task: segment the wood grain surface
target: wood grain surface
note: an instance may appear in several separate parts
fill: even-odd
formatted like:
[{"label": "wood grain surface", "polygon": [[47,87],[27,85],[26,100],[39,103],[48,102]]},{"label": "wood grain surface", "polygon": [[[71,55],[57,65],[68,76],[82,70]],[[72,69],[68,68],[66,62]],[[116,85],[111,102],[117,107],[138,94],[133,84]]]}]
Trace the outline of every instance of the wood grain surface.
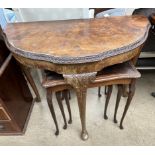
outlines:
[{"label": "wood grain surface", "polygon": [[27,58],[38,60],[42,60],[60,64],[68,64],[92,62],[98,61],[119,54],[126,52],[135,48],[139,46],[146,40],[147,34],[150,24],[146,17],[140,16],[123,16],[121,17],[111,17],[99,19],[83,19],[77,20],[55,21],[42,21],[36,22],[18,23],[8,24],[5,31],[7,44],[10,49],[17,54],[18,54]]}]

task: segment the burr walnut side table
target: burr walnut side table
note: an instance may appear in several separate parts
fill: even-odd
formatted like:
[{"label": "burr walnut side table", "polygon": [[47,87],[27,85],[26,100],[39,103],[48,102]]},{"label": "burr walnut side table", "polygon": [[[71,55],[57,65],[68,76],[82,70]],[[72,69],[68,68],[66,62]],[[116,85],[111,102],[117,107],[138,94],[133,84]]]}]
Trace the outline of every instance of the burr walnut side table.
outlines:
[{"label": "burr walnut side table", "polygon": [[28,67],[36,67],[53,71],[62,74],[68,84],[69,84],[75,89],[77,96],[79,108],[82,130],[81,134],[81,138],[84,140],[88,139],[88,133],[86,127],[86,101],[87,85],[91,83],[95,79],[96,73],[105,67],[130,60],[135,63],[140,53],[140,50],[148,35],[150,24],[146,17],[142,16],[124,16],[120,17],[111,17],[99,19],[81,19],[77,20],[55,21],[42,21],[36,22],[18,23],[8,24],[4,32],[5,40],[8,47],[12,52],[14,57],[22,64]]}]

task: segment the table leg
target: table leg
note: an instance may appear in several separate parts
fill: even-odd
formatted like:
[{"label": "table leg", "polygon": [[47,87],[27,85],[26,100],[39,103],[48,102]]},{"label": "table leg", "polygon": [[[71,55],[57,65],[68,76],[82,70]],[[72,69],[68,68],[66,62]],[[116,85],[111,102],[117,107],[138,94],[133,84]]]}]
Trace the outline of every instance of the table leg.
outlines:
[{"label": "table leg", "polygon": [[82,128],[81,137],[83,140],[87,140],[88,138],[88,133],[86,129],[86,99],[87,89],[78,89],[80,90],[76,90],[76,91],[78,102],[79,109],[81,122]]},{"label": "table leg", "polygon": [[108,119],[107,112],[107,110],[109,102],[111,95],[113,87],[112,85],[109,85],[107,89],[109,89],[107,91],[107,95],[105,104],[104,113],[104,119]]},{"label": "table leg", "polygon": [[136,80],[134,80],[136,79],[132,80],[131,84],[129,86],[129,92],[126,104],[124,110],[121,120],[120,125],[120,129],[123,129],[123,121],[125,117],[131,102],[133,97],[135,93],[135,86]]},{"label": "table leg", "polygon": [[123,90],[123,86],[122,85],[118,85],[118,90],[116,102],[114,114],[114,123],[117,123],[117,113],[120,101],[122,94]]},{"label": "table leg", "polygon": [[101,87],[98,87],[98,97],[99,97],[103,96],[101,94]]},{"label": "table leg", "polygon": [[96,72],[94,72],[92,73],[77,74],[67,75],[63,75],[67,83],[71,85],[75,90],[77,95],[78,104],[80,116],[82,129],[81,135],[81,139],[83,140],[87,140],[89,136],[88,137],[88,133],[86,127],[86,100],[87,88],[90,83],[94,81],[96,76]]},{"label": "table leg", "polygon": [[155,96],[155,92],[152,92],[151,94],[154,98]]},{"label": "table leg", "polygon": [[128,86],[127,85],[123,85],[123,97],[128,97],[128,92],[129,94],[128,90]]},{"label": "table leg", "polygon": [[64,97],[68,111],[69,115],[69,119],[68,123],[71,124],[72,122],[72,117],[70,105],[69,98],[70,90],[65,90],[63,91]]}]

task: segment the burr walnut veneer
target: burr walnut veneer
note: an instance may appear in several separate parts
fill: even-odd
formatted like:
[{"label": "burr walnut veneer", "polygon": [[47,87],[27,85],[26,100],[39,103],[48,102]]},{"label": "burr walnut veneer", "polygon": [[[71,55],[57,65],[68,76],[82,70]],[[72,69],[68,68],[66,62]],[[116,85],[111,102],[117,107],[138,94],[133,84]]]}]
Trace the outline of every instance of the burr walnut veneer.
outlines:
[{"label": "burr walnut veneer", "polygon": [[86,90],[88,85],[95,79],[96,73],[107,66],[123,62],[130,60],[135,63],[138,56],[139,56],[140,50],[147,37],[150,25],[146,17],[140,16],[124,16],[122,17],[111,17],[99,19],[83,19],[77,20],[55,21],[42,21],[38,22],[18,23],[9,24],[5,30],[4,35],[6,43],[8,47],[12,52],[14,57],[21,63],[29,67],[36,67],[50,70],[62,74],[67,83],[73,87],[76,91],[77,95],[79,108],[82,127],[82,133],[81,135],[82,139],[88,139],[88,134],[86,128],[86,119],[85,115],[86,107]]}]

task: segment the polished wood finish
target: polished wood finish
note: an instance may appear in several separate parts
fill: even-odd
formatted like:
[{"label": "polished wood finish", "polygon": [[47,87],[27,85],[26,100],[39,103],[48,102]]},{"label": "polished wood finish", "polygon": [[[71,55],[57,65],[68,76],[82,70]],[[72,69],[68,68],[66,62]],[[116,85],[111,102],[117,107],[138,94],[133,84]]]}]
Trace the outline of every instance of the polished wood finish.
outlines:
[{"label": "polished wood finish", "polygon": [[[87,87],[91,85],[96,78],[97,72],[106,67],[112,65],[130,60],[133,62],[140,52],[140,49],[145,41],[147,37],[150,26],[149,22],[146,17],[140,16],[126,16],[122,17],[111,17],[100,19],[89,19],[77,20],[41,22],[21,23],[8,24],[4,34],[5,40],[8,47],[12,52],[14,56],[18,61],[24,65],[31,67],[36,67],[50,70],[62,74],[68,84],[74,88],[77,94],[80,115],[82,128],[81,137],[85,141],[88,137],[86,126],[86,119],[85,115],[86,105],[86,97]],[[122,82],[125,84],[126,80]]]},{"label": "polished wood finish", "polygon": [[65,115],[64,110],[62,103],[61,96],[61,92],[59,90],[57,93],[56,91],[56,96],[58,103],[60,109],[64,120],[64,124],[63,129],[67,129],[67,123]]},{"label": "polished wood finish", "polygon": [[69,99],[71,99],[70,91],[66,90],[63,91],[65,102],[66,100],[67,110],[68,108],[69,118],[68,123],[71,124],[72,122],[71,108],[70,107]]},{"label": "polished wood finish", "polygon": [[17,63],[10,53],[10,52],[6,47],[4,41],[0,39],[0,90],[0,135],[6,135],[23,134],[25,131],[33,105],[34,102],[31,94],[26,81],[23,75],[19,65]]},{"label": "polished wood finish", "polygon": [[12,56],[11,52],[8,57],[6,59],[3,64],[0,68],[0,76],[3,74],[9,63],[12,57]]},{"label": "polished wood finish", "polygon": [[[24,74],[24,75],[28,81],[32,88],[36,96],[36,102],[40,102],[41,100],[40,95],[37,88],[35,83],[31,75],[30,68],[26,67],[27,66],[20,65],[21,68]],[[12,57],[12,53],[10,53],[8,57],[3,64],[3,66],[1,66],[0,73],[0,75],[2,75],[8,64]],[[4,39],[5,38],[3,30],[2,30],[0,26],[0,38],[2,42],[5,42]],[[6,50],[10,52],[6,45],[7,44],[2,43],[2,49],[5,51]],[[2,52],[1,55],[2,56],[6,55],[9,53]]]},{"label": "polished wood finish", "polygon": [[59,130],[57,121],[54,109],[52,99],[52,94],[48,89],[46,95],[46,96],[48,104],[52,117],[55,124],[56,130],[55,135],[58,135],[59,134]]},{"label": "polished wood finish", "polygon": [[142,44],[141,46],[125,53],[109,57],[109,58],[104,59],[101,61],[89,63],[77,64],[57,64],[45,61],[35,60],[30,59],[23,57],[20,56],[16,54],[13,54],[16,59],[21,63],[26,66],[31,67],[35,67],[43,69],[47,69],[53,71],[54,71],[60,74],[75,74],[88,73],[100,71],[101,69],[106,67],[109,66],[119,63],[134,59],[138,55],[139,55]]},{"label": "polished wood finish", "polygon": [[[123,121],[125,117],[127,112],[130,105],[135,92],[135,83],[136,79],[132,78],[133,79],[128,79],[130,80],[129,85],[129,93],[127,95],[128,99],[127,97],[127,100],[124,110],[120,123],[120,129],[124,129],[123,126]],[[118,88],[118,92],[116,102],[114,116],[114,123],[117,123],[117,112],[119,105],[120,100],[122,95],[123,95],[123,86],[125,85],[120,85],[119,83]],[[105,109],[104,118],[107,119],[108,119],[107,115],[106,113],[109,101],[109,99],[107,104],[106,102]],[[108,93],[106,94],[109,94],[109,92],[111,97],[111,92],[111,91],[112,90],[108,89]]]},{"label": "polished wood finish", "polygon": [[123,129],[123,121],[124,119],[130,104],[135,92],[135,84],[136,80],[134,79],[132,79],[131,83],[129,85],[129,92],[127,100],[123,114],[121,120],[120,125],[120,129]]},{"label": "polished wood finish", "polygon": [[101,87],[99,87],[98,90],[98,97],[99,97],[103,96],[101,94]]},{"label": "polished wood finish", "polygon": [[[112,8],[92,8],[94,9],[95,19],[96,17],[97,14],[110,9]],[[127,97],[128,95],[127,87],[125,84],[123,87],[123,97]],[[101,93],[101,89],[99,86],[98,91],[98,96],[101,97],[102,96]],[[137,60],[135,58],[134,63],[135,65],[137,61]],[[106,94],[106,89],[107,89],[105,86],[105,96]],[[140,55],[135,56],[138,58],[139,56]],[[105,18],[104,15],[103,18]],[[100,16],[100,18],[101,18],[101,17]]]},{"label": "polished wood finish", "polygon": [[118,90],[116,102],[114,114],[114,123],[117,123],[117,117],[116,119],[117,113],[117,112],[119,105],[121,97],[123,92],[123,88],[122,85],[118,85]]},{"label": "polished wood finish", "polygon": [[51,114],[55,124],[56,130],[55,135],[59,135],[59,129],[56,117],[55,110],[54,112],[54,107],[52,99],[52,93],[55,92],[57,101],[64,121],[64,124],[63,129],[67,129],[67,123],[65,114],[62,101],[62,95],[65,100],[67,107],[69,115],[69,119],[68,123],[71,124],[72,122],[72,118],[70,106],[69,99],[69,92],[66,88],[66,86],[60,86],[61,84],[61,80],[64,80],[62,75],[58,74],[54,72],[50,72],[46,70],[44,71],[42,71],[43,78],[42,85],[45,89],[46,87],[47,100]]},{"label": "polished wood finish", "polygon": [[104,113],[104,119],[108,119],[108,117],[106,113],[107,113],[108,104],[110,99],[113,87],[113,85],[108,85],[108,90],[105,104]]},{"label": "polished wood finish", "polygon": [[[11,119],[7,113],[6,112],[4,108],[2,107],[0,107],[0,120],[3,121],[10,121]],[[1,100],[1,102],[2,102],[2,101]]]},{"label": "polished wood finish", "polygon": [[[98,73],[94,81],[86,86],[88,87],[84,89],[83,90],[86,94],[87,88],[89,88],[101,86],[107,86],[107,93],[104,111],[104,119],[108,119],[107,112],[107,110],[109,102],[111,96],[112,90],[114,84],[118,85],[118,91],[115,109],[114,116],[114,122],[117,123],[117,112],[119,105],[120,100],[123,93],[123,86],[125,85],[129,85],[129,92],[127,101],[122,118],[120,124],[120,128],[123,129],[123,121],[124,119],[130,104],[135,91],[135,79],[139,78],[141,76],[132,63],[127,62],[125,63],[119,64],[108,67],[104,69],[99,72]],[[56,80],[47,80],[43,82],[43,86],[46,88],[50,87],[53,88],[58,91],[62,90],[71,89],[71,87],[68,83],[68,86],[66,82],[64,79],[58,79]],[[79,103],[84,103],[80,101],[83,99],[81,95],[79,98],[80,99]],[[85,136],[87,135],[87,131],[85,131],[83,136]],[[81,92],[83,93],[78,93],[82,95],[85,93]],[[84,109],[87,107],[83,107],[80,109]],[[79,106],[83,106],[84,105],[79,104]],[[77,82],[75,78],[75,83]],[[84,117],[83,115],[80,117]],[[80,115],[82,113],[81,111]],[[60,99],[60,94],[59,97]]]},{"label": "polished wood finish", "polygon": [[[105,76],[107,74],[106,80],[108,80],[109,78],[110,85],[108,87],[107,95],[104,112],[104,119],[108,119],[107,113],[107,109],[108,107],[109,101],[112,91],[112,86],[111,84],[116,84],[115,81],[115,77],[116,79],[120,79],[120,81],[118,80],[117,82],[118,87],[118,91],[115,108],[114,117],[114,123],[117,123],[117,112],[119,105],[120,100],[122,95],[123,95],[123,88],[125,85],[129,85],[129,92],[127,96],[128,97],[127,100],[124,110],[121,120],[120,125],[120,129],[123,129],[123,121],[124,119],[130,104],[135,92],[135,85],[136,79],[140,77],[140,74],[136,69],[133,64],[127,63],[123,63],[125,64],[115,65],[106,69],[105,68],[106,72],[104,71],[103,75]],[[124,83],[125,80],[128,83]]]},{"label": "polished wood finish", "polygon": [[36,85],[31,74],[30,68],[23,65],[20,65],[21,68],[27,80],[31,86],[33,91],[34,91],[34,92],[36,96],[36,102],[40,102],[41,100],[41,98]]},{"label": "polished wood finish", "polygon": [[42,60],[56,63],[61,64],[82,63],[99,61],[106,58],[129,51],[134,49],[140,45],[144,42],[147,36],[146,30],[147,32],[150,25],[146,17],[140,16],[126,16],[122,17],[112,17],[100,19],[89,19],[77,20],[59,21],[41,22],[19,23],[8,24],[8,25],[5,31],[7,38],[8,42],[7,43],[14,53],[18,54],[27,58],[38,60]]},{"label": "polished wood finish", "polygon": [[[101,91],[101,87],[98,87],[98,97],[101,97],[102,96]],[[104,90],[104,94],[107,95],[107,87],[105,86]]]}]

